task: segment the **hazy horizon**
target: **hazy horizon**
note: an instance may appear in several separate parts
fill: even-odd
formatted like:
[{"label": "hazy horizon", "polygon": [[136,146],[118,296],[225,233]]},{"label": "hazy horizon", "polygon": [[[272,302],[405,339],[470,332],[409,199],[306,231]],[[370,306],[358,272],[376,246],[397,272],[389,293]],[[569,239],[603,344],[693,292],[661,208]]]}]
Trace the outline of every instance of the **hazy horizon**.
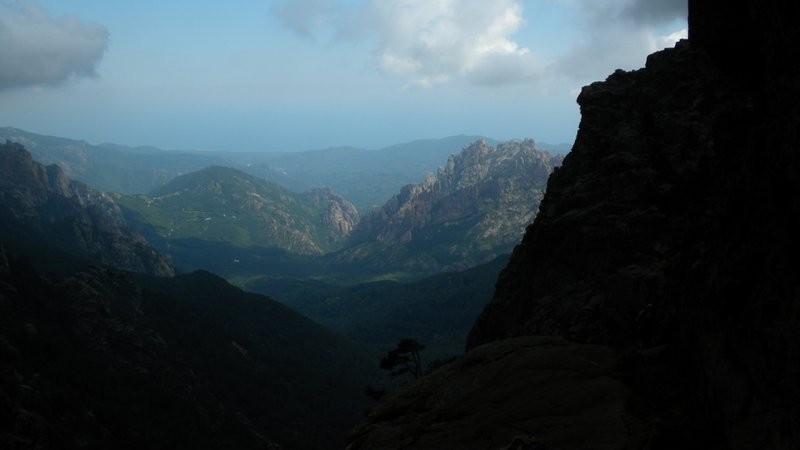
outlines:
[{"label": "hazy horizon", "polygon": [[291,151],[347,146],[374,149],[417,140],[474,134],[500,140],[530,138],[555,145],[574,141],[580,114],[575,100],[582,86],[605,77],[617,68],[634,69],[642,66],[648,53],[671,45],[686,34],[686,4],[675,0],[613,0],[599,4],[565,0],[427,0],[294,0],[254,2],[234,1],[221,6],[204,2],[140,2],[114,5],[96,0],[38,1],[0,0],[0,124],[40,134],[59,136],[90,142],[186,150]]},{"label": "hazy horizon", "polygon": [[530,137],[515,137],[501,140],[488,136],[462,134],[438,137],[424,137],[401,142],[395,142],[379,147],[361,147],[350,145],[342,145],[312,148],[257,150],[216,148],[165,148],[146,143],[138,144],[122,144],[118,142],[95,142],[72,136],[64,136],[41,133],[35,130],[25,129],[5,124],[0,124],[0,129],[15,129],[27,133],[48,137],[85,142],[93,146],[121,146],[132,149],[147,148],[170,152],[223,153],[227,152],[240,153],[288,153],[309,152],[342,149],[351,149],[369,151],[377,151],[389,149],[396,146],[402,146],[412,144],[417,142],[440,141],[462,137],[471,137],[476,139],[487,139],[492,141],[503,142],[507,141],[533,139],[537,145],[546,149],[553,148],[561,148],[565,146],[571,146],[574,142],[553,142],[543,141]]}]

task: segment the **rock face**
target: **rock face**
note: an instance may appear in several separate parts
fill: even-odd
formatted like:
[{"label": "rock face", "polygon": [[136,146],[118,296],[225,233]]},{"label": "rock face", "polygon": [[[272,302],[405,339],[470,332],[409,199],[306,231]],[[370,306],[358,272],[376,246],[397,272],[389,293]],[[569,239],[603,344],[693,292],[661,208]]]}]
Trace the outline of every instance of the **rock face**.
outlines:
[{"label": "rock face", "polygon": [[[583,118],[574,148],[551,178],[539,213],[498,280],[496,293],[469,335],[468,354],[504,344],[509,337],[543,334],[557,335],[574,342],[600,344],[615,350],[621,357],[621,377],[631,392],[626,411],[644,424],[648,443],[627,448],[791,449],[800,447],[800,361],[794,356],[800,352],[800,280],[792,267],[800,248],[796,230],[800,229],[800,163],[798,155],[800,120],[800,66],[795,53],[800,44],[797,9],[777,4],[766,6],[746,2],[691,1],[690,6],[690,40],[649,57],[646,68],[631,73],[617,71],[604,82],[585,87],[579,98]],[[537,403],[536,392],[521,386],[516,394]],[[542,428],[530,423],[519,430],[536,437]],[[743,26],[750,31],[744,40],[731,39]],[[555,436],[544,444],[559,447],[565,442]],[[455,421],[444,421],[437,429],[458,428]],[[445,449],[452,438],[443,438],[440,447]],[[479,407],[486,410],[494,406],[485,402]]]},{"label": "rock face", "polygon": [[650,55],[645,69],[628,73],[618,71],[605,81],[586,86],[578,98],[583,116],[576,142],[563,167],[552,175],[536,221],[529,229],[498,282],[496,294],[471,332],[470,347],[508,336],[531,334],[561,335],[575,340],[624,346],[642,340],[637,319],[643,313],[666,314],[665,308],[675,307],[667,292],[674,284],[667,279],[676,254],[684,251],[687,240],[714,211],[713,183],[708,182],[718,166],[711,138],[714,125],[745,106],[734,96],[734,88],[715,67],[704,52],[684,41],[675,48]]},{"label": "rock face", "polygon": [[561,160],[539,149],[532,140],[506,142],[494,147],[479,139],[457,155],[451,155],[446,164],[435,174],[429,174],[423,183],[406,186],[383,206],[364,217],[354,230],[349,240],[354,247],[342,253],[339,258],[346,261],[360,260],[381,253],[373,263],[378,266],[388,267],[392,266],[429,273],[452,270],[462,270],[490,260],[500,254],[507,252],[519,239],[525,227],[535,217],[547,178]]},{"label": "rock face", "polygon": [[[607,347],[573,344],[562,339],[542,337],[523,337],[481,347],[410,386],[398,389],[369,413],[369,424],[354,431],[348,450],[373,449],[391,450],[396,449],[499,449],[508,446],[521,437],[530,440],[527,430],[537,429],[535,440],[542,443],[558,441],[561,449],[630,449],[641,445],[645,436],[641,424],[626,413],[625,404],[631,393],[618,378],[615,353]],[[531,447],[526,448],[546,450],[551,447]]]},{"label": "rock face", "polygon": [[[25,241],[34,242],[38,245],[50,245],[69,253],[74,253],[99,263],[137,272],[166,276],[174,276],[174,271],[168,259],[154,250],[142,236],[128,230],[120,208],[109,195],[68,179],[57,165],[44,166],[34,161],[29,153],[19,144],[8,143],[0,147],[0,230],[9,244]],[[31,255],[45,258],[49,255]]]},{"label": "rock face", "polygon": [[339,244],[351,234],[359,220],[359,215],[355,206],[346,199],[329,188],[315,188],[305,194],[313,204],[317,205],[322,211],[321,224],[328,234],[328,245],[334,245]]}]

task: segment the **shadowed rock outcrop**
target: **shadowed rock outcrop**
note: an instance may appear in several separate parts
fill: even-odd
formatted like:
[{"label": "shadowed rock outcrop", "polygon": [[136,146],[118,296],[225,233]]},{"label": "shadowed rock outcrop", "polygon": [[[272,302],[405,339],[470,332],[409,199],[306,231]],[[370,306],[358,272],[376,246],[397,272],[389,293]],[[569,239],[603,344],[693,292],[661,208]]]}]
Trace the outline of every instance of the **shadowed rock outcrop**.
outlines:
[{"label": "shadowed rock outcrop", "polygon": [[[57,165],[43,166],[32,159],[31,155],[19,144],[7,143],[0,146],[0,240],[14,247],[16,251],[26,253],[49,269],[59,269],[65,262],[57,259],[74,257],[90,259],[95,262],[126,270],[163,276],[174,276],[174,270],[169,260],[154,249],[143,236],[129,230],[119,206],[108,194],[93,189],[82,183],[70,180]],[[58,255],[53,248],[72,256]]]},{"label": "shadowed rock outcrop", "polygon": [[[355,431],[347,450],[374,449],[496,449],[510,445],[517,437],[534,438],[541,442],[558,442],[560,449],[601,449],[605,450],[633,448],[646,436],[639,422],[624,412],[630,392],[618,378],[616,355],[613,350],[605,346],[572,344],[562,339],[543,337],[523,337],[479,347],[462,358],[445,366],[413,385],[399,389],[371,411],[368,424]],[[529,436],[529,430],[536,430],[536,436]]]}]

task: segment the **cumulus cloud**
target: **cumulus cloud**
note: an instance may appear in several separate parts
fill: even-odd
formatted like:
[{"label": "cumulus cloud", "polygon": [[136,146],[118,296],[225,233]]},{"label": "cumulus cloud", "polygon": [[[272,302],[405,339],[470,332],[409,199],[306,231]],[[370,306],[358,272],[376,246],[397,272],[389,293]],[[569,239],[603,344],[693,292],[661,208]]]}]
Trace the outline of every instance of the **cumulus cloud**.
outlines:
[{"label": "cumulus cloud", "polygon": [[415,84],[428,85],[448,81],[455,77],[463,77],[477,83],[492,84],[517,82],[536,75],[540,68],[537,59],[529,49],[522,47],[512,39],[512,35],[524,24],[520,2],[513,0],[406,0],[374,0],[369,2],[350,26],[369,31],[376,39],[375,57],[380,67],[387,72],[407,77]]},{"label": "cumulus cloud", "polygon": [[657,24],[687,17],[687,0],[636,0],[624,5],[622,15],[627,17],[637,23],[644,24]]},{"label": "cumulus cloud", "polygon": [[553,72],[578,81],[595,79],[617,68],[630,69],[641,67],[647,55],[662,48],[674,45],[678,40],[687,36],[686,28],[671,30],[665,34],[659,32],[659,27],[687,19],[687,0],[606,0],[599,2],[588,2],[581,0],[558,0],[571,6],[577,15],[582,36],[580,40],[573,44],[571,50],[557,59],[551,68]]},{"label": "cumulus cloud", "polygon": [[519,82],[537,76],[542,66],[533,52],[514,41],[511,36],[524,24],[521,3],[517,0],[369,0],[356,4],[323,0],[286,0],[273,7],[273,13],[290,29],[303,37],[330,26],[339,40],[368,41],[374,45],[373,54],[376,65],[385,72],[407,78],[413,84],[428,86],[458,78],[463,78],[477,84],[503,84]]},{"label": "cumulus cloud", "polygon": [[332,0],[289,0],[272,6],[272,13],[281,20],[282,24],[300,36],[305,37],[312,37],[315,30],[317,30],[329,24],[333,17],[335,17],[340,9]]},{"label": "cumulus cloud", "polygon": [[94,76],[96,65],[103,56],[108,44],[109,34],[105,27],[95,24],[86,24],[71,16],[52,18],[45,9],[23,2],[2,2],[0,6],[0,90],[30,86],[49,85],[56,85],[72,78]]},{"label": "cumulus cloud", "polygon": [[[541,43],[529,42],[522,46],[514,36],[526,24],[521,0],[366,0],[356,3],[339,0],[284,0],[272,10],[288,28],[303,36],[309,36],[321,29],[330,29],[338,39],[372,43],[375,64],[385,72],[404,77],[412,84],[428,86],[458,79],[481,85],[501,85],[563,77],[579,81],[596,79],[618,68],[630,69],[642,65],[647,54],[674,43],[686,31],[674,30],[659,33],[659,26],[686,17],[686,0],[539,0],[545,2],[557,2],[571,9],[576,17],[575,25],[580,38],[562,55],[550,55],[546,62],[537,49],[545,47]],[[536,26],[537,17],[527,17],[529,22]]]}]

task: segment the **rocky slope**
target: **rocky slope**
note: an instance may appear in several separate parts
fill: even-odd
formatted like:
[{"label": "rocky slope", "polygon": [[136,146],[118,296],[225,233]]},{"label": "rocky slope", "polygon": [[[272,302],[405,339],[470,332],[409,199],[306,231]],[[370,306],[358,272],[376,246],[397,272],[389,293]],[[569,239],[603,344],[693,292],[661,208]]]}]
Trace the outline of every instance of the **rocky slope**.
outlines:
[{"label": "rocky slope", "polygon": [[320,210],[322,211],[321,224],[323,228],[327,233],[327,243],[331,245],[335,245],[340,243],[350,235],[358,222],[359,218],[358,212],[354,205],[346,199],[329,188],[315,188],[303,195],[307,199]]},{"label": "rocky slope", "polygon": [[383,206],[364,217],[358,224],[348,240],[353,246],[337,256],[338,261],[349,262],[368,260],[373,267],[424,273],[465,269],[486,262],[507,251],[520,239],[526,225],[535,217],[547,178],[560,159],[540,150],[532,140],[504,142],[493,147],[480,139],[464,149],[460,154],[450,156],[445,166],[440,168],[436,174],[430,173],[422,184],[406,186]]},{"label": "rocky slope", "polygon": [[[372,410],[369,423],[355,430],[347,450],[437,449],[442,450],[473,449],[554,450],[545,443],[558,441],[560,450],[579,450],[592,449],[615,450],[638,448],[646,438],[641,422],[626,412],[626,404],[631,394],[619,377],[617,357],[611,348],[597,345],[576,345],[557,338],[536,336],[511,339],[492,346],[484,346],[445,366],[413,385],[400,388]],[[537,430],[535,437],[528,434],[531,429]]]},{"label": "rocky slope", "polygon": [[6,244],[26,253],[51,268],[59,268],[58,254],[42,254],[39,250],[49,246],[80,258],[87,258],[99,263],[137,272],[168,276],[175,275],[169,260],[155,251],[141,235],[131,232],[127,227],[120,208],[110,196],[66,177],[63,171],[56,165],[44,166],[34,161],[29,153],[19,144],[7,143],[0,146],[0,237]]},{"label": "rocky slope", "polygon": [[[795,356],[800,350],[800,280],[791,266],[800,249],[795,230],[800,229],[800,162],[798,158],[800,119],[800,70],[795,53],[800,43],[797,9],[774,4],[755,6],[749,2],[690,1],[690,40],[649,57],[645,69],[628,73],[617,71],[604,82],[585,87],[580,96],[582,119],[575,147],[551,178],[539,213],[498,280],[496,293],[470,333],[468,356],[507,345],[509,337],[547,334],[567,338],[571,349],[589,343],[612,349],[620,356],[619,375],[631,392],[624,411],[643,427],[645,441],[620,441],[609,447],[597,443],[574,447],[568,435],[548,435],[547,427],[534,421],[519,423],[512,414],[488,428],[491,433],[513,425],[519,434],[544,437],[538,448],[619,448],[788,449],[800,447],[800,364]],[[407,396],[424,396],[428,401],[449,393],[450,411],[461,405],[483,411],[506,407],[504,402],[469,403],[475,398],[471,391],[450,387],[474,378],[467,370],[452,370],[446,387],[427,393],[420,382]],[[454,448],[459,429],[456,420],[445,417],[414,429],[402,424],[403,430],[418,434],[438,433],[437,443],[417,448]],[[398,432],[374,414],[371,428],[353,438],[355,444],[379,441]],[[538,408],[542,401],[535,388],[521,385],[512,393]],[[545,372],[517,370],[517,375],[534,380]],[[594,420],[572,430],[581,434],[602,423]],[[732,38],[745,27],[750,33],[740,41]],[[405,416],[392,418],[392,424],[411,420]],[[460,448],[485,448],[468,444]]]},{"label": "rocky slope", "polygon": [[334,449],[343,447],[345,435],[360,416],[366,401],[363,392],[373,361],[363,359],[353,346],[318,325],[263,296],[246,293],[203,271],[171,278],[140,276],[94,266],[57,277],[40,276],[24,259],[8,256],[0,250],[0,449],[165,449],[186,448],[209,449]]},{"label": "rocky slope", "polygon": [[208,241],[223,241],[239,247],[259,246],[283,249],[298,254],[319,254],[340,246],[359,218],[355,207],[342,197],[327,189],[317,189],[305,194],[296,194],[270,182],[227,167],[213,166],[208,168],[178,177],[147,195],[123,196],[119,200],[141,226],[152,226],[159,237],[167,240],[192,238]]}]

